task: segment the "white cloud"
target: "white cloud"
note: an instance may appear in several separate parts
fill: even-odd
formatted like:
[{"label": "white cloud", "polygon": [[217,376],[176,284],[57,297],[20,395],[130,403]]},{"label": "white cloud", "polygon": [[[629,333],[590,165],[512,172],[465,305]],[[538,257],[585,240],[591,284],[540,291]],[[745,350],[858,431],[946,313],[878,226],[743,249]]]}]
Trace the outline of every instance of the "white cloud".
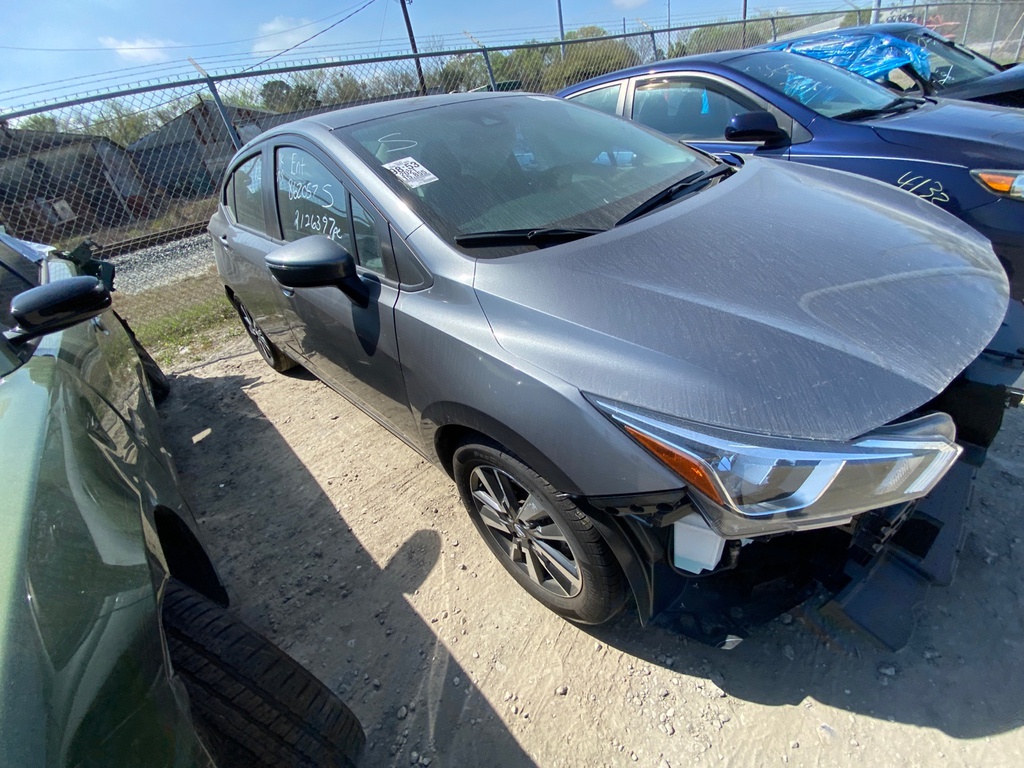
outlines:
[{"label": "white cloud", "polygon": [[613,5],[621,9],[627,10],[638,7],[647,3],[647,0],[613,0]]},{"label": "white cloud", "polygon": [[119,40],[112,37],[99,37],[100,44],[115,51],[121,58],[134,63],[149,64],[167,61],[171,58],[166,51],[157,49],[168,46],[180,45],[173,41],[166,40],[138,38],[134,41]]},{"label": "white cloud", "polygon": [[256,41],[253,46],[253,53],[259,54],[275,52],[288,48],[301,42],[315,32],[315,28],[304,26],[310,23],[308,19],[298,19],[289,17],[279,16],[258,26],[257,34],[261,39]]}]

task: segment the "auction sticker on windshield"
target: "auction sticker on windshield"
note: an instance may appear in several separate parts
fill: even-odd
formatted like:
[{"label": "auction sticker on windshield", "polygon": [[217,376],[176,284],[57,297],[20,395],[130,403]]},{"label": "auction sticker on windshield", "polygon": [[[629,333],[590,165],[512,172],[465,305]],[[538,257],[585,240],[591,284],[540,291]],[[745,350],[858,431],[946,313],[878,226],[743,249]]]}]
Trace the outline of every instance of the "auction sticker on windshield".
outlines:
[{"label": "auction sticker on windshield", "polygon": [[408,188],[413,189],[440,180],[434,174],[412,157],[406,157],[401,159],[386,163],[382,166],[389,170]]}]

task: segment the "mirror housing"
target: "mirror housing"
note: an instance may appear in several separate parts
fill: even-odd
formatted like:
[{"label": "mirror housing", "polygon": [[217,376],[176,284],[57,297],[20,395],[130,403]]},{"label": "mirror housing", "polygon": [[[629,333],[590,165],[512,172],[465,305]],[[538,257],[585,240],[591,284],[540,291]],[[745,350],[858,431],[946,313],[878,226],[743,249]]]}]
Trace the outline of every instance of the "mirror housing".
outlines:
[{"label": "mirror housing", "polygon": [[60,331],[97,316],[111,306],[110,292],[99,279],[89,276],[79,276],[59,280],[21,292],[11,301],[10,312],[18,326],[4,334],[12,344],[20,344],[43,335]]},{"label": "mirror housing", "polygon": [[739,113],[733,116],[726,127],[724,133],[726,140],[740,142],[762,142],[767,146],[780,146],[787,142],[789,137],[779,126],[774,116],[766,111],[760,110],[749,112]]},{"label": "mirror housing", "polygon": [[278,248],[265,257],[265,262],[275,280],[286,289],[310,288],[332,286],[340,288],[354,303],[364,308],[368,305],[369,294],[358,276],[354,259],[343,246],[323,235],[312,235]]}]

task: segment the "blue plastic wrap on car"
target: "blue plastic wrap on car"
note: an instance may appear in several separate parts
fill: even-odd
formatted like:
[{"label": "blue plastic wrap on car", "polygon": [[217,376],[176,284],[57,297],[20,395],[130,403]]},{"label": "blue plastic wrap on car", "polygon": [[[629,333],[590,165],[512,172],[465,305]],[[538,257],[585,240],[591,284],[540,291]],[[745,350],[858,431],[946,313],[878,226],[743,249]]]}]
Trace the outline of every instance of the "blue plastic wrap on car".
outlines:
[{"label": "blue plastic wrap on car", "polygon": [[788,51],[825,61],[871,79],[882,77],[892,70],[909,64],[926,80],[930,78],[931,72],[927,50],[900,38],[884,34],[838,35],[803,41],[788,41],[769,46],[772,50]]},{"label": "blue plastic wrap on car", "polygon": [[783,88],[784,94],[798,101],[802,104],[808,104],[817,97],[824,99],[835,89],[815,79],[789,71]]}]

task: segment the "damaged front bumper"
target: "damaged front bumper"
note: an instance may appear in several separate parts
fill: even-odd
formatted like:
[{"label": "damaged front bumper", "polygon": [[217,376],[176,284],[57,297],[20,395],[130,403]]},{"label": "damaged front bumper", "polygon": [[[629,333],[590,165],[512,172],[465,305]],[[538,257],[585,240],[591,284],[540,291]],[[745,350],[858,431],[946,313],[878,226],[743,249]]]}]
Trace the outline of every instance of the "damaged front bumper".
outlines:
[{"label": "damaged front bumper", "polygon": [[847,525],[754,539],[724,540],[704,526],[709,548],[717,541],[720,555],[710,570],[697,574],[692,547],[682,554],[677,547],[680,532],[690,540],[701,537],[698,512],[679,495],[674,504],[667,495],[626,499],[591,499],[602,504],[592,512],[614,550],[624,547],[630,551],[624,566],[636,597],[642,623],[652,622],[719,649],[734,647],[757,627],[824,591],[850,620],[891,648],[903,647],[913,630],[913,608],[922,601],[930,584],[950,584],[955,572],[977,469],[961,459],[927,498],[910,503],[864,513]]},{"label": "damaged front bumper", "polygon": [[903,647],[912,633],[915,609],[931,585],[948,585],[953,579],[964,538],[976,471],[1001,426],[1005,408],[1019,405],[1024,397],[1024,306],[1012,301],[1002,327],[983,354],[921,412],[942,411],[953,417],[963,454],[930,493],[921,499],[857,514],[848,524],[754,538],[725,538],[710,529],[684,490],[640,496],[581,499],[622,565],[634,593],[642,623],[653,622],[715,647],[732,648],[754,629],[822,591],[833,598],[830,605],[891,649]]}]

